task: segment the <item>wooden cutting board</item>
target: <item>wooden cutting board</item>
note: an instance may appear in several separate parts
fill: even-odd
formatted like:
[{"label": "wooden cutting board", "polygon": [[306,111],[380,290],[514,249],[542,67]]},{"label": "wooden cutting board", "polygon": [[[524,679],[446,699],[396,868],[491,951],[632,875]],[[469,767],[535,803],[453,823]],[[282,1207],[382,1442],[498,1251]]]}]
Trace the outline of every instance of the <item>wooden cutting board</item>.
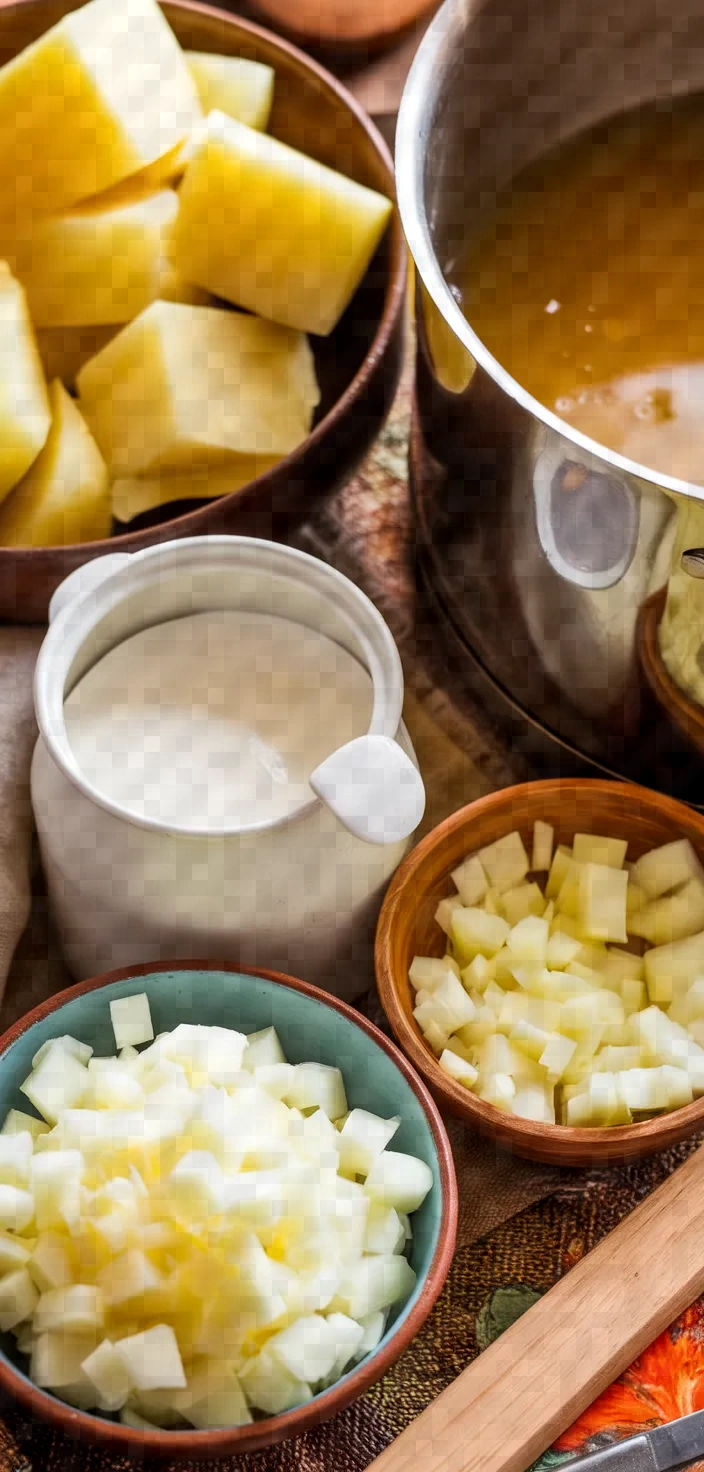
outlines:
[{"label": "wooden cutting board", "polygon": [[700,1149],[469,1367],[371,1465],[367,1472],[526,1472],[529,1467],[677,1316],[704,1290],[704,1146]]}]

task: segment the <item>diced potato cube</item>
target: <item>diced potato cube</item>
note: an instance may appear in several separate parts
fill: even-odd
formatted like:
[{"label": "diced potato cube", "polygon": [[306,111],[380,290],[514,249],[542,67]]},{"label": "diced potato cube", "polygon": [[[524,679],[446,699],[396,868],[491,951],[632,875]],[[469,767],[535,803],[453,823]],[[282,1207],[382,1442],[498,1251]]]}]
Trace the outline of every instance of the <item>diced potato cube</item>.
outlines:
[{"label": "diced potato cube", "polygon": [[242,1067],[246,1070],[251,1072],[264,1065],[274,1065],[287,1062],[277,1033],[274,1027],[269,1027],[247,1035],[247,1043],[242,1060]]},{"label": "diced potato cube", "polygon": [[544,920],[534,915],[530,915],[515,923],[506,938],[506,944],[516,961],[528,966],[545,967],[549,939],[548,926]]},{"label": "diced potato cube", "polygon": [[481,1079],[475,1091],[483,1101],[505,1112],[511,1112],[516,1092],[516,1085],[513,1078],[509,1075],[503,1074],[487,1075]]},{"label": "diced potato cube", "polygon": [[452,1030],[452,1019],[448,1016],[447,1009],[438,1007],[431,996],[426,1000],[417,1005],[413,1012],[414,1019],[427,1042],[434,1052],[439,1055],[446,1046]]},{"label": "diced potato cube", "polygon": [[622,1071],[616,1075],[619,1091],[631,1111],[636,1113],[678,1108],[692,1102],[692,1089],[686,1072],[676,1068],[664,1066],[653,1068],[638,1067]]},{"label": "diced potato cube", "polygon": [[542,1123],[555,1124],[554,1089],[551,1085],[531,1084],[524,1084],[517,1088],[511,1107],[511,1111],[514,1116]]},{"label": "diced potato cube", "polygon": [[694,877],[704,883],[704,871],[689,840],[683,839],[671,842],[642,856],[634,866],[633,879],[645,892],[650,899],[655,899],[664,894],[670,893]]},{"label": "diced potato cube", "polygon": [[267,1343],[267,1350],[276,1360],[281,1362],[294,1378],[315,1383],[327,1377],[335,1362],[337,1347],[334,1332],[327,1321],[319,1315],[303,1316],[269,1339]]},{"label": "diced potato cube", "polygon": [[87,1068],[63,1048],[57,1047],[48,1051],[20,1088],[24,1094],[49,1123],[55,1124],[63,1110],[74,1108],[82,1099],[88,1088],[89,1076]]},{"label": "diced potato cube", "polygon": [[472,855],[464,861],[462,865],[452,871],[452,878],[460,895],[463,905],[469,907],[478,906],[486,894],[488,887],[488,881],[479,859],[476,855]]},{"label": "diced potato cube", "polygon": [[110,1013],[117,1049],[138,1045],[155,1039],[148,997],[146,993],[139,993],[110,1000]]},{"label": "diced potato cube", "polygon": [[628,927],[630,934],[638,936],[657,946],[689,937],[701,931],[704,926],[704,884],[697,878],[693,877],[677,891],[649,902],[629,916]]},{"label": "diced potato cube", "polygon": [[344,1312],[354,1319],[358,1320],[408,1297],[415,1287],[416,1275],[405,1257],[398,1255],[365,1257],[353,1268],[340,1285],[339,1296]]},{"label": "diced potato cube", "polygon": [[34,1312],[39,1300],[39,1295],[26,1267],[20,1267],[0,1278],[0,1330],[5,1331],[12,1329],[29,1318]]},{"label": "diced potato cube", "polygon": [[608,1045],[602,1046],[594,1059],[593,1066],[595,1071],[604,1071],[617,1073],[627,1070],[639,1068],[643,1063],[643,1054],[639,1045]]},{"label": "diced potato cube", "polygon": [[23,478],[0,505],[0,546],[52,546],[100,540],[109,536],[112,524],[108,475],[102,456],[77,406],[60,383],[56,380],[48,390],[52,421],[46,443]]},{"label": "diced potato cube", "polygon": [[25,1132],[29,1132],[34,1140],[49,1131],[49,1125],[35,1116],[31,1115],[19,1110],[11,1109],[7,1115],[0,1134],[5,1135],[11,1135]]},{"label": "diced potato cube", "polygon": [[80,1334],[96,1331],[102,1326],[104,1315],[102,1294],[96,1286],[83,1283],[75,1283],[47,1290],[39,1297],[35,1307],[33,1324],[37,1333],[56,1330],[74,1334]]},{"label": "diced potato cube", "polygon": [[159,1324],[147,1330],[116,1340],[115,1347],[126,1368],[131,1386],[140,1391],[155,1389],[181,1389],[186,1387],[186,1379],[176,1337],[170,1325]]},{"label": "diced potato cube", "polygon": [[0,1183],[26,1187],[29,1181],[30,1162],[33,1152],[33,1140],[29,1131],[12,1135],[0,1136]]},{"label": "diced potato cube", "polygon": [[579,833],[574,835],[573,846],[573,858],[577,864],[593,863],[603,866],[619,869],[623,867],[628,845],[627,840],[599,836],[588,834]]},{"label": "diced potato cube", "polygon": [[613,947],[605,952],[603,967],[604,984],[616,990],[620,991],[623,982],[626,978],[644,980],[645,971],[643,958],[628,951]]},{"label": "diced potato cube", "polygon": [[452,920],[455,913],[464,907],[460,897],[456,896],[446,898],[440,901],[435,912],[434,918],[436,922],[448,936],[451,934]]},{"label": "diced potato cube", "polygon": [[289,327],[326,336],[333,330],[365,273],[388,222],[392,209],[390,200],[299,153],[276,140],[214,110],[197,134],[180,192],[180,206],[174,239],[174,259],[181,275],[234,304]]},{"label": "diced potato cube", "polygon": [[537,820],[534,824],[531,868],[532,872],[548,872],[551,866],[554,835],[554,828],[541,820]]},{"label": "diced potato cube", "polygon": [[484,993],[484,999],[485,1005],[491,1009],[497,1018],[501,1011],[506,997],[506,991],[493,980],[487,984]]},{"label": "diced potato cube", "polygon": [[496,1015],[488,1005],[485,1004],[477,1008],[475,1020],[459,1030],[457,1034],[449,1040],[448,1045],[454,1047],[458,1038],[462,1045],[470,1050],[478,1048],[485,1039],[496,1031]]},{"label": "diced potato cube", "polygon": [[577,958],[582,947],[580,942],[560,931],[557,931],[549,937],[546,954],[546,965],[549,970],[564,970],[573,961]]},{"label": "diced potato cube", "polygon": [[624,1023],[625,1014],[621,1000],[613,993],[606,990],[588,992],[569,999],[562,1006],[559,1031],[576,1039],[591,1039],[602,1034],[605,1027],[611,1023]]},{"label": "diced potato cube", "polygon": [[[83,412],[114,475],[139,475],[142,471],[187,469],[196,463],[222,462],[228,454],[269,456],[284,455],[296,448],[308,434],[319,395],[310,346],[300,333],[242,314],[156,301],[79,371],[77,379]],[[184,360],[191,364],[188,375],[181,372]]]},{"label": "diced potato cube", "polygon": [[273,68],[262,63],[243,58],[192,51],[185,51],[185,57],[195,85],[204,117],[217,110],[253,129],[266,130],[273,99],[275,75]]},{"label": "diced potato cube", "polygon": [[582,869],[572,859],[555,902],[556,911],[560,914],[581,922],[580,907],[580,884]]},{"label": "diced potato cube", "polygon": [[704,975],[695,979],[687,991],[673,1002],[669,1010],[669,1015],[672,1020],[688,1027],[693,1022],[704,1018]]},{"label": "diced potato cube", "polygon": [[546,900],[556,900],[572,866],[572,856],[570,851],[558,846],[553,857],[545,892]]},{"label": "diced potato cube", "polygon": [[432,994],[433,1002],[445,1006],[453,1020],[452,1031],[456,1031],[460,1027],[474,1020],[477,1011],[474,1004],[461,983],[453,973],[448,971],[443,979]]},{"label": "diced potato cube", "polygon": [[492,916],[496,916],[500,915],[502,911],[501,902],[501,895],[498,889],[490,886],[484,898],[483,908],[486,914]]},{"label": "diced potato cube", "polygon": [[398,1211],[410,1214],[419,1208],[433,1185],[433,1176],[429,1166],[419,1158],[400,1152],[386,1150],[376,1156],[366,1179],[365,1190],[371,1197]]},{"label": "diced potato cube", "polygon": [[591,938],[598,940],[625,942],[627,938],[625,905],[628,876],[625,870],[616,870],[605,865],[589,863],[581,866],[579,886],[580,921]]},{"label": "diced potato cube", "polygon": [[[686,1028],[673,1021],[657,1006],[652,1006],[632,1017],[631,1022],[636,1039],[645,1055],[660,1064],[676,1066],[697,1077],[704,1076],[704,1052],[690,1035]],[[695,1093],[700,1091],[695,1084]]]},{"label": "diced potato cube", "polygon": [[352,1176],[368,1174],[374,1162],[390,1142],[400,1125],[400,1118],[395,1116],[385,1120],[365,1110],[356,1108],[352,1110],[345,1121],[339,1136],[340,1166],[341,1171]]},{"label": "diced potato cube", "polygon": [[526,917],[544,915],[545,901],[539,886],[534,883],[526,883],[506,892],[502,895],[501,904],[503,913],[510,925],[515,926]]},{"label": "diced potato cube", "polygon": [[444,1072],[456,1081],[471,1089],[479,1078],[479,1072],[471,1063],[462,1058],[455,1052],[446,1048],[440,1055],[439,1063]]},{"label": "diced potato cube", "polygon": [[451,923],[451,936],[454,949],[460,963],[466,965],[479,953],[489,956],[495,955],[503,946],[507,938],[510,928],[507,922],[499,916],[492,916],[477,908],[461,908],[454,911]]},{"label": "diced potato cube", "polygon": [[573,1058],[577,1048],[577,1041],[564,1037],[559,1034],[551,1034],[538,1060],[541,1066],[546,1069],[549,1077],[554,1081],[561,1079]]},{"label": "diced potato cube", "polygon": [[105,189],[164,155],[190,133],[202,116],[194,84],[177,40],[154,0],[129,0],[128,6],[116,8],[111,0],[95,0],[68,14],[0,70],[0,176],[3,182],[1,213],[19,224],[27,216],[56,212]]},{"label": "diced potato cube", "polygon": [[509,1042],[518,1049],[525,1053],[527,1057],[537,1063],[541,1062],[543,1056],[553,1035],[531,1022],[523,1019],[519,1019],[509,1034]]},{"label": "diced potato cube", "polygon": [[62,1332],[52,1333],[47,1332],[36,1337],[31,1357],[30,1375],[37,1386],[57,1391],[72,1404],[92,1408],[95,1404],[95,1390],[81,1368],[82,1363],[95,1347],[95,1336],[74,1336]]},{"label": "diced potato cube", "polygon": [[704,970],[704,931],[692,937],[649,949],[644,956],[645,978],[650,1002],[668,1005],[679,992],[686,991],[694,978]]},{"label": "diced potato cube", "polygon": [[73,1270],[67,1238],[60,1233],[46,1231],[39,1234],[28,1265],[29,1273],[42,1294],[49,1290],[67,1286],[73,1280]]},{"label": "diced potato cube", "polygon": [[63,1035],[49,1039],[42,1044],[32,1059],[32,1066],[35,1070],[46,1056],[53,1050],[58,1048],[69,1054],[83,1064],[87,1064],[93,1055],[93,1048],[70,1035]]},{"label": "diced potato cube", "polygon": [[305,1403],[313,1397],[309,1386],[293,1377],[265,1348],[245,1364],[240,1373],[239,1378],[250,1405],[270,1415],[276,1415]]},{"label": "diced potato cube", "polygon": [[629,1123],[631,1118],[629,1109],[619,1089],[615,1074],[608,1073],[596,1073],[589,1078],[587,1088],[566,1102],[565,1121],[569,1126],[593,1127],[610,1126]]},{"label": "diced potato cube", "polygon": [[98,1408],[111,1412],[119,1410],[125,1405],[130,1391],[130,1381],[124,1360],[112,1342],[106,1338],[81,1362],[81,1369],[96,1389]]},{"label": "diced potato cube", "polygon": [[644,981],[633,978],[625,977],[621,986],[621,995],[626,1015],[643,1010],[647,1005],[647,993]]},{"label": "diced potato cube", "polygon": [[286,1101],[292,1106],[302,1110],[313,1107],[319,1107],[330,1119],[335,1120],[347,1113],[348,1107],[343,1077],[339,1068],[317,1063],[312,1062],[295,1065],[294,1083]]},{"label": "diced potato cube", "polygon": [[27,471],[44,445],[51,426],[51,413],[45,380],[23,289],[13,277],[6,262],[0,260],[0,360],[4,365],[2,384],[2,404],[0,410],[0,502],[4,499]]},{"label": "diced potato cube", "polygon": [[627,916],[631,916],[641,909],[648,901],[648,896],[643,888],[633,881],[632,877],[629,876],[629,881],[627,891],[626,906]]},{"label": "diced potato cube", "polygon": [[493,977],[497,984],[505,990],[511,991],[516,989],[516,982],[515,973],[517,962],[517,958],[507,946],[503,946],[491,959],[489,963],[492,969]]},{"label": "diced potato cube", "polygon": [[12,1270],[29,1264],[31,1256],[31,1245],[15,1236],[10,1232],[1,1231],[0,1236],[0,1276]]},{"label": "diced potato cube", "polygon": [[161,190],[154,194],[104,201],[98,199],[64,214],[37,219],[16,238],[1,245],[12,270],[24,288],[30,315],[36,327],[102,326],[129,322],[160,296],[162,263],[179,204],[174,190]]},{"label": "diced potato cube", "polygon": [[442,958],[415,956],[409,970],[409,980],[416,991],[422,987],[431,993],[443,978],[448,968],[457,976],[461,975],[456,961],[448,955]]},{"label": "diced potato cube", "polygon": [[462,970],[461,977],[464,986],[470,993],[474,991],[483,993],[494,975],[491,962],[479,952],[469,965]]},{"label": "diced potato cube", "polygon": [[547,1032],[558,1031],[562,1012],[561,1003],[538,996],[532,996],[517,992],[505,994],[497,1017],[497,1026],[501,1032],[510,1033],[519,1022],[527,1021]]},{"label": "diced potato cube", "polygon": [[492,886],[499,890],[502,894],[522,883],[529,871],[529,860],[519,832],[515,831],[489,845],[479,851],[479,858]]}]

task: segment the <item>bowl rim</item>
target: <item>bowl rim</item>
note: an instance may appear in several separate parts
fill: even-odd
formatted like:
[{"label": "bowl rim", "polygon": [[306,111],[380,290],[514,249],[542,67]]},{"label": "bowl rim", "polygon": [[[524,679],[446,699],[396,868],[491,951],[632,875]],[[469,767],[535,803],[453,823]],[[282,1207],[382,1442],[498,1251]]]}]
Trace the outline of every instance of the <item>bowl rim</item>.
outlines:
[{"label": "bowl rim", "polygon": [[443,1288],[453,1258],[459,1210],[457,1181],[450,1142],[440,1112],[428,1089],[396,1044],[353,1007],[315,986],[284,973],[227,961],[197,959],[159,960],[132,967],[119,968],[64,988],[24,1015],[0,1036],[0,1066],[7,1049],[33,1026],[79,997],[119,981],[177,971],[212,971],[251,976],[274,982],[333,1009],[364,1033],[387,1054],[414,1093],[427,1119],[437,1157],[442,1210],[437,1244],[416,1303],[380,1351],[374,1351],[368,1361],[303,1406],[243,1426],[211,1430],[141,1431],[74,1408],[24,1378],[4,1355],[0,1355],[0,1386],[25,1408],[73,1438],[125,1449],[138,1446],[144,1455],[202,1460],[255,1451],[297,1436],[338,1413],[358,1398],[394,1364],[427,1318]]},{"label": "bowl rim", "polygon": [[[385,286],[383,307],[373,339],[357,371],[342,393],[296,449],[283,457],[270,469],[237,490],[217,498],[217,505],[230,506],[255,489],[263,489],[274,475],[295,470],[310,450],[319,446],[367,388],[390,343],[405,302],[408,271],[407,249],[397,206],[394,165],[389,148],[371,118],[346,87],[329,70],[275,31],[234,13],[197,0],[164,0],[162,7],[211,19],[227,27],[234,26],[246,37],[272,45],[297,67],[309,73],[322,91],[330,95],[352,115],[375,149],[386,170],[388,195],[393,207],[387,228],[390,252],[390,266]],[[92,555],[99,556],[109,552],[137,550],[148,529],[140,528],[90,542],[51,544],[45,547],[0,547],[0,558],[19,564],[39,554],[61,553],[67,556],[90,547]],[[214,503],[205,499],[202,505],[185,513],[157,523],[149,531],[158,532],[160,539],[174,536],[173,529],[193,527],[192,535],[197,535],[201,512]],[[43,0],[11,0],[2,8],[5,15],[41,8]],[[73,0],[73,8],[78,8],[83,0]]]},{"label": "bowl rim", "polygon": [[605,1146],[609,1146],[608,1159],[619,1160],[621,1147],[641,1145],[643,1155],[656,1148],[668,1124],[676,1119],[680,1137],[694,1132],[704,1121],[704,1096],[686,1106],[633,1125],[585,1128],[527,1120],[507,1113],[482,1100],[445,1074],[417,1027],[408,1018],[400,1002],[396,978],[391,961],[391,938],[399,915],[406,903],[406,886],[428,856],[450,836],[470,825],[477,815],[497,810],[497,817],[511,802],[530,792],[590,791],[596,796],[622,796],[627,799],[638,798],[663,817],[676,821],[684,814],[699,828],[704,850],[704,814],[662,793],[631,783],[589,778],[552,778],[531,781],[501,788],[472,801],[437,824],[403,860],[389,885],[381,909],[375,941],[375,968],[380,1001],[395,1036],[434,1094],[449,1111],[475,1127],[509,1138],[517,1151],[530,1155],[530,1147],[550,1142],[558,1148],[549,1157],[554,1161],[562,1148],[564,1165],[571,1165],[578,1155],[583,1160],[589,1153],[606,1164]]}]

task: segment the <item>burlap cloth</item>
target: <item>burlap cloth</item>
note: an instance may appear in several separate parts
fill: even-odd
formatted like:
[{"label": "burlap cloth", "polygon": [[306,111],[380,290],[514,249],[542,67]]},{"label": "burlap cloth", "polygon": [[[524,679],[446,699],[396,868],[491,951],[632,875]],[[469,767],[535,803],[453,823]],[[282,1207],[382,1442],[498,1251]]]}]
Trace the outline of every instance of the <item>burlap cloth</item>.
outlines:
[{"label": "burlap cloth", "polygon": [[[574,1258],[577,1239],[583,1251],[686,1153],[686,1148],[637,1169],[605,1172],[589,1178],[537,1166],[503,1155],[458,1124],[449,1123],[460,1185],[461,1208],[458,1247],[447,1287],[429,1321],[402,1359],[363,1399],[327,1425],[271,1451],[216,1464],[230,1472],[359,1472],[453,1379],[490,1336],[488,1325],[501,1322],[506,1284],[522,1285],[516,1303],[523,1306],[551,1284]],[[423,831],[480,794],[528,775],[478,709],[449,695],[436,632],[418,613],[411,550],[412,543],[406,470],[409,389],[406,382],[385,431],[360,475],[297,535],[296,544],[324,558],[355,579],[381,608],[397,639],[404,663],[407,693],[404,716],[418,754],[429,797]],[[3,628],[0,639],[0,985],[7,979],[0,1015],[1,1028],[69,981],[52,931],[32,843],[27,781],[33,736],[31,674],[42,631]],[[6,1407],[0,1426],[0,1472],[16,1472],[27,1464],[53,1472],[71,1467],[103,1472],[124,1462],[68,1441]],[[370,996],[361,1004],[376,1014],[370,962]]]}]

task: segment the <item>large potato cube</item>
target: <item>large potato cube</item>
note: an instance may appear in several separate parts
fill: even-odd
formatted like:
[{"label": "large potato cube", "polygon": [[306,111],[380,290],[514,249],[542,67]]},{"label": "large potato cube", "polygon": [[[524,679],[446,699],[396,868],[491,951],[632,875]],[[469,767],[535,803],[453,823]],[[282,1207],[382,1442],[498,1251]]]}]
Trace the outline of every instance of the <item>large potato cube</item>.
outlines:
[{"label": "large potato cube", "polygon": [[0,387],[0,501],[4,498],[27,471],[46,441],[51,425],[51,413],[46,384],[24,293],[18,282],[13,278],[6,262],[0,260],[0,357],[2,380]]},{"label": "large potato cube", "polygon": [[57,379],[51,386],[49,393],[52,415],[52,425],[45,445],[29,471],[0,507],[0,546],[48,546],[99,540],[110,535],[112,519],[106,466],[77,406]]},{"label": "large potato cube", "polygon": [[202,116],[194,83],[178,43],[155,0],[128,0],[117,6],[113,0],[92,0],[87,6],[72,12],[0,70],[0,213],[20,221],[27,214],[58,212],[105,189],[168,153],[186,137]]},{"label": "large potato cube", "polygon": [[229,455],[284,456],[306,437],[319,396],[310,346],[303,335],[247,315],[156,301],[77,374],[82,410],[115,477],[132,476],[144,471],[186,470],[199,463],[222,463]]},{"label": "large potato cube", "polygon": [[121,324],[130,321],[159,296],[169,235],[177,212],[177,196],[173,190],[162,191],[105,207],[99,201],[61,215],[42,218],[29,223],[23,238],[13,241],[6,249],[7,259],[26,292],[30,314],[36,327]]},{"label": "large potato cube", "polygon": [[191,470],[160,475],[118,478],[112,483],[111,492],[113,514],[118,521],[126,523],[148,511],[183,500],[212,499],[236,492],[277,464],[277,458],[232,455],[223,466],[194,465]]},{"label": "large potato cube", "polygon": [[175,260],[181,275],[229,301],[276,322],[319,335],[329,335],[343,313],[366,270],[391,214],[391,201],[275,140],[214,110],[198,133],[180,191],[180,207],[175,233]]},{"label": "large potato cube", "polygon": [[272,105],[275,76],[273,68],[261,63],[242,58],[186,50],[185,57],[197,91],[202,110],[205,117],[216,109],[258,131],[266,129]]}]

